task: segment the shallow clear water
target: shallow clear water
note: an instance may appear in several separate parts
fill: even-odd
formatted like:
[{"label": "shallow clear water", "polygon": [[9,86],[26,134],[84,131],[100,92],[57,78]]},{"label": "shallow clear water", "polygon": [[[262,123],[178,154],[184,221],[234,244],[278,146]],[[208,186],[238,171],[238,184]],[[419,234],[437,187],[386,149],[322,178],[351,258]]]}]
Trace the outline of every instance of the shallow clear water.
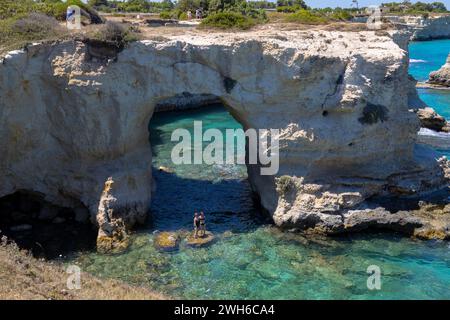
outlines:
[{"label": "shallow clear water", "polygon": [[[437,241],[416,241],[393,234],[377,234],[355,235],[337,238],[306,238],[298,234],[283,233],[272,226],[253,204],[244,166],[173,165],[170,160],[170,152],[175,142],[169,142],[172,129],[181,128],[192,130],[193,120],[202,120],[204,128],[239,128],[238,124],[223,107],[218,106],[201,110],[176,113],[156,114],[151,121],[150,134],[154,156],[153,161],[154,169],[163,166],[173,169],[174,173],[165,173],[155,169],[154,174],[157,186],[152,204],[152,222],[133,236],[133,244],[126,253],[115,255],[100,255],[89,251],[70,258],[86,271],[105,277],[117,278],[134,284],[145,285],[176,297],[208,299],[424,299],[450,299],[450,243]],[[156,231],[176,231],[183,235],[191,230],[193,210],[202,210],[206,212],[208,229],[216,235],[216,241],[204,248],[191,248],[182,241],[178,249],[170,252],[162,252],[156,249],[153,243]],[[367,269],[371,264],[381,267],[382,288],[379,292],[367,290]],[[449,96],[430,96],[430,91],[420,91],[424,99],[432,99],[443,111],[448,110]],[[423,57],[422,51],[413,44],[412,57]],[[418,67],[414,67],[414,72],[423,73]],[[423,50],[430,50],[429,42]],[[441,54],[436,54],[437,59],[441,60]]]}]

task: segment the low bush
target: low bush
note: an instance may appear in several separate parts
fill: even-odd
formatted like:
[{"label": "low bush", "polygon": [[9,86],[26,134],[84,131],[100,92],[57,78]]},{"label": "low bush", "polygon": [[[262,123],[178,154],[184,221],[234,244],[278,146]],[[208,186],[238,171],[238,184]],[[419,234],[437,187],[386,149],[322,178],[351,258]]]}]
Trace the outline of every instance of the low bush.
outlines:
[{"label": "low bush", "polygon": [[351,20],[353,16],[347,11],[343,10],[336,10],[331,14],[330,18],[337,21],[347,21]]},{"label": "low bush", "polygon": [[187,13],[177,9],[173,9],[175,10],[165,11],[161,12],[159,15],[161,19],[172,19],[187,20]]},{"label": "low bush", "polygon": [[327,18],[323,16],[304,9],[302,9],[294,13],[287,15],[286,20],[287,22],[302,23],[300,24],[315,25],[326,24],[329,22],[329,18]]},{"label": "low bush", "polygon": [[277,12],[288,13],[293,13],[299,10],[300,10],[300,6],[281,6],[277,7]]},{"label": "low bush", "polygon": [[235,12],[219,12],[208,15],[205,19],[203,19],[200,25],[202,27],[209,27],[223,29],[244,29],[242,30],[248,29],[257,24],[257,21],[254,19]]},{"label": "low bush", "polygon": [[108,20],[104,25],[100,26],[92,35],[88,35],[90,39],[97,40],[104,42],[110,43],[118,48],[122,48],[126,46],[130,42],[139,40],[139,35],[129,26],[114,22]]},{"label": "low bush", "polygon": [[173,19],[173,13],[170,11],[164,11],[160,13],[159,16],[162,19]]},{"label": "low bush", "polygon": [[11,25],[11,29],[12,33],[16,34],[22,37],[22,38],[30,40],[46,38],[47,37],[56,35],[61,29],[58,22],[55,18],[39,13],[32,13],[22,18],[18,19],[13,23]]},{"label": "low bush", "polygon": [[71,5],[78,5],[82,11],[82,14],[88,18],[91,23],[101,23],[103,22],[101,18],[97,13],[97,12],[80,0],[66,0],[65,2],[57,1],[36,2],[31,0],[23,0],[19,1],[15,0],[0,0],[0,19],[16,18],[19,16],[32,13],[41,13],[55,18],[60,21],[64,21],[66,18],[67,7]]},{"label": "low bush", "polygon": [[67,30],[61,27],[56,19],[45,15],[41,13],[31,13],[25,14],[18,15],[13,18],[8,18],[0,21],[0,52],[16,49],[23,46],[32,41],[47,40],[51,40],[60,38],[67,34]]}]

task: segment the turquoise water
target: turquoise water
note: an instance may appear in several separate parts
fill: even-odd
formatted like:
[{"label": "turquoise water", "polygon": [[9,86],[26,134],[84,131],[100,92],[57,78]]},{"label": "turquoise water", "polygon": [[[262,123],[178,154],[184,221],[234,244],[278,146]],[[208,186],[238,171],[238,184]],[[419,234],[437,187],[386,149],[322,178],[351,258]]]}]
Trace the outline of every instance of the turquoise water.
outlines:
[{"label": "turquoise water", "polygon": [[[446,61],[447,56],[450,52],[450,40],[438,40],[434,41],[414,42],[410,44],[410,74],[415,77],[418,81],[423,82],[427,80],[430,73],[439,69]],[[440,90],[420,88],[418,91],[421,98],[425,103],[436,110],[441,115],[450,121],[450,90]],[[450,158],[450,150],[438,150],[444,155]]]},{"label": "turquoise water", "polygon": [[[253,203],[245,166],[173,165],[170,160],[170,152],[175,142],[170,141],[172,130],[176,128],[192,129],[194,120],[202,120],[204,128],[240,128],[238,124],[222,106],[187,112],[156,114],[150,122],[150,134],[153,152],[154,175],[156,186],[151,209],[152,218],[148,225],[134,234],[132,246],[125,253],[114,255],[101,255],[89,251],[70,258],[85,270],[99,276],[121,279],[134,284],[145,285],[175,297],[211,299],[450,299],[450,243],[439,241],[416,241],[393,234],[377,234],[353,235],[337,238],[308,238],[298,234],[284,233],[275,228]],[[202,210],[206,213],[208,229],[215,234],[216,240],[207,247],[191,248],[182,240],[177,250],[162,252],[155,248],[154,239],[158,231],[177,231],[182,239],[191,231],[193,210]],[[367,267],[377,265],[381,270],[381,290],[370,291],[367,287]],[[443,110],[448,110],[448,95],[426,96],[434,94],[424,90],[421,95],[433,101]],[[160,172],[157,168],[167,166],[173,173]],[[412,44],[413,52],[423,52],[417,47],[424,44]],[[422,72],[419,67],[414,66],[414,72]],[[430,50],[428,42],[422,50]]]},{"label": "turquoise water", "polygon": [[438,70],[445,62],[447,57],[450,52],[450,40],[437,40],[433,41],[413,42],[409,45],[411,63],[410,66],[410,74],[414,76],[417,80],[422,82],[427,80],[430,72]]}]

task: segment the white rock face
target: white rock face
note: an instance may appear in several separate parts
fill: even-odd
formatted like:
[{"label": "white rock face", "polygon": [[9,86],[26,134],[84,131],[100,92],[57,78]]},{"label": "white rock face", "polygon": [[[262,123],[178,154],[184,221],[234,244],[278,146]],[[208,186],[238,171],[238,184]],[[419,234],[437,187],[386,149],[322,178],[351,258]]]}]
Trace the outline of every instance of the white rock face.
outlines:
[{"label": "white rock face", "polygon": [[[116,62],[89,61],[86,56],[86,44],[74,41],[50,45],[37,45],[8,54],[0,64],[0,197],[21,189],[41,192],[53,204],[70,206],[81,201],[99,221],[101,235],[110,234],[112,230],[101,230],[109,218],[122,219],[128,227],[140,221],[148,209],[151,198],[151,149],[149,145],[147,128],[156,104],[164,100],[187,92],[193,95],[207,94],[216,96],[225,102],[233,116],[246,128],[266,129],[271,128],[281,129],[280,152],[280,170],[278,176],[260,176],[257,166],[249,166],[249,178],[254,191],[260,195],[262,204],[273,216],[277,225],[304,228],[322,224],[342,224],[342,212],[357,207],[367,198],[376,194],[414,194],[441,187],[446,184],[442,170],[433,157],[415,152],[415,141],[419,123],[415,115],[408,111],[408,99],[411,95],[411,83],[408,77],[408,53],[391,39],[405,40],[404,35],[376,36],[374,32],[283,31],[218,35],[175,36],[164,42],[146,41],[134,43],[118,54]],[[105,183],[111,177],[114,182],[114,205],[110,213],[98,209]]]},{"label": "white rock face", "polygon": [[442,16],[434,18],[432,17],[427,19],[421,18],[417,18],[417,22],[413,28],[413,35],[412,40],[421,41],[425,40],[442,39],[446,39],[450,38],[450,16]]},{"label": "white rock face", "polygon": [[401,24],[406,25],[408,29],[412,32],[411,40],[416,41],[423,41],[437,39],[446,39],[450,38],[450,16],[446,15],[445,16],[433,17],[425,18],[421,16],[386,16],[386,18],[392,22]]}]

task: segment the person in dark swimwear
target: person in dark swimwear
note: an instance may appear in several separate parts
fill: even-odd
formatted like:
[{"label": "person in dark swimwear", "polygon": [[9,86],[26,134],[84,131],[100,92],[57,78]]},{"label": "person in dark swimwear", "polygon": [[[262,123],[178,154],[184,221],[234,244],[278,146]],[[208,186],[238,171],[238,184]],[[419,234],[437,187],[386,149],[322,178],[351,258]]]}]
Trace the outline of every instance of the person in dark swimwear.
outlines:
[{"label": "person in dark swimwear", "polygon": [[198,218],[200,226],[200,230],[202,231],[201,237],[204,237],[206,233],[206,221],[205,216],[203,212],[202,210]]},{"label": "person in dark swimwear", "polygon": [[195,212],[194,215],[194,238],[198,238],[198,234],[200,227],[200,222],[199,217],[197,212]]}]

